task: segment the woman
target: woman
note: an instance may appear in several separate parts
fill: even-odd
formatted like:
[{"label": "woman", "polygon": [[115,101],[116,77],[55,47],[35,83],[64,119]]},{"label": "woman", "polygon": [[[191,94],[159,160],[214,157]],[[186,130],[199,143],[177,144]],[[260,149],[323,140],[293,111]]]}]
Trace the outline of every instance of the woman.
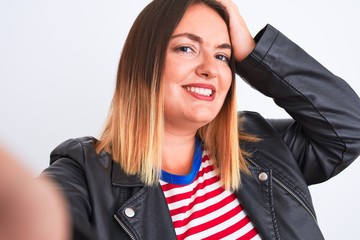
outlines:
[{"label": "woman", "polygon": [[[43,172],[61,185],[68,200],[74,227],[74,240],[82,237],[100,239],[286,239],[324,239],[317,225],[308,185],[325,181],[343,170],[359,155],[360,145],[360,100],[346,83],[328,71],[269,24],[253,40],[236,7],[231,1],[154,0],[140,13],[129,34],[120,59],[116,87],[108,119],[100,139],[88,138],[72,139],[63,143],[51,153],[51,166]],[[256,89],[273,99],[292,116],[292,120],[268,121],[255,113],[236,113],[235,87],[235,71]]]}]

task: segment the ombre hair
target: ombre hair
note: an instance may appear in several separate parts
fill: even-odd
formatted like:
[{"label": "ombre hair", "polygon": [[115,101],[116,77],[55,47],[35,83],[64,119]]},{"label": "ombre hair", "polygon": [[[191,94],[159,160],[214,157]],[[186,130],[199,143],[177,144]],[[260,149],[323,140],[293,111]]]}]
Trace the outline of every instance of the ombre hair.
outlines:
[{"label": "ombre hair", "polygon": [[[164,96],[162,78],[168,44],[175,29],[186,11],[190,5],[199,3],[204,4],[215,10],[224,20],[229,30],[229,15],[223,6],[214,0],[154,0],[144,8],[135,21],[129,33],[123,48],[119,63],[115,90],[105,127],[96,146],[97,152],[105,151],[111,154],[114,161],[118,162],[125,173],[138,175],[143,182],[148,185],[153,185],[158,183],[160,177],[162,162],[162,153],[164,133]],[[239,143],[253,138],[239,132],[236,105],[235,78],[235,61],[233,55],[229,62],[232,73],[232,83],[223,105],[219,113],[213,121],[198,130],[197,135],[202,139],[204,146],[215,161],[215,165],[220,171],[220,176],[225,188],[236,190],[240,185],[240,172],[248,173],[248,169],[241,150]]]}]

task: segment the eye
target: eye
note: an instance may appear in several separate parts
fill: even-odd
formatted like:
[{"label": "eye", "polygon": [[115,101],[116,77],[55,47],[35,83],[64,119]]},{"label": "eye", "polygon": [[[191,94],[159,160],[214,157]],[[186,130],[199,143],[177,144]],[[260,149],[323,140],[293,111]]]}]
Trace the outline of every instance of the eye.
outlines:
[{"label": "eye", "polygon": [[185,53],[191,53],[195,51],[190,47],[188,46],[179,46],[181,47],[177,47],[176,50],[177,51]]},{"label": "eye", "polygon": [[229,57],[226,57],[228,56],[221,54],[219,54],[214,57],[217,59],[223,61],[227,63],[231,62],[230,61]]}]

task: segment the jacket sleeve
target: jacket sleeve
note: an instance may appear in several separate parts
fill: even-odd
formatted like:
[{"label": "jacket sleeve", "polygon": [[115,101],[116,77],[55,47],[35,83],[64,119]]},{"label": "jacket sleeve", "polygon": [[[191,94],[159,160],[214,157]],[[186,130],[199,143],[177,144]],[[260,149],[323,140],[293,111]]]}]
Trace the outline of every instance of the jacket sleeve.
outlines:
[{"label": "jacket sleeve", "polygon": [[242,78],[254,88],[267,96],[273,98],[276,104],[287,111],[294,120],[268,120],[277,129],[292,152],[308,184],[320,183],[336,175],[358,157],[360,150],[360,101],[357,95],[346,82],[330,72],[298,46],[273,27],[268,24],[255,38],[257,45],[253,52],[244,60],[236,65],[236,71]]},{"label": "jacket sleeve", "polygon": [[71,139],[64,142],[54,149],[51,154],[50,166],[41,173],[46,175],[52,179],[58,184],[68,200],[69,210],[71,214],[73,222],[72,224],[73,228],[73,239],[86,240],[94,239],[91,233],[91,225],[90,221],[91,217],[91,206],[88,194],[86,176],[83,165],[84,163],[84,159],[82,143],[74,139]]}]

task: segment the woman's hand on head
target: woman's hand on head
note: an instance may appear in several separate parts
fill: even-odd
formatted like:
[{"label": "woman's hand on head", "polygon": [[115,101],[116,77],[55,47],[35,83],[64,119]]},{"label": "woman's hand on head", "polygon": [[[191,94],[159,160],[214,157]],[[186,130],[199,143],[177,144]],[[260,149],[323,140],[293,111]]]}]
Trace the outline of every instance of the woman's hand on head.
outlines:
[{"label": "woman's hand on head", "polygon": [[244,20],[240,13],[238,8],[235,3],[231,0],[216,0],[220,3],[225,7],[229,14],[230,18],[230,35],[232,43],[233,49],[233,53],[236,61],[239,62],[245,58],[252,52],[255,47],[255,43],[253,38],[250,33]]}]

